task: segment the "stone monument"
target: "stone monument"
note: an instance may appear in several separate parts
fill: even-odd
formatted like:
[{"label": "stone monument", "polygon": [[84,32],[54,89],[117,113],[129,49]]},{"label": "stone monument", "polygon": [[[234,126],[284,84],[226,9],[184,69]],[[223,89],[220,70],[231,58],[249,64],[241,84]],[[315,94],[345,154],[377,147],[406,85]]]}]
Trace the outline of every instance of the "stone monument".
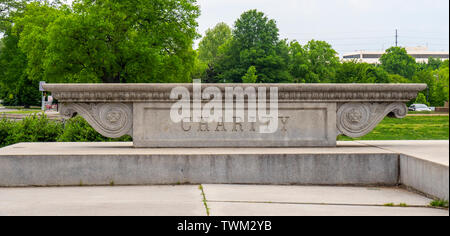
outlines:
[{"label": "stone monument", "polygon": [[[182,88],[193,93],[194,84],[47,84],[43,87],[52,94],[60,103],[60,112],[66,119],[78,114],[86,119],[93,128],[106,137],[115,138],[127,135],[132,135],[134,147],[295,147],[336,146],[336,136],[341,135],[355,138],[364,136],[374,129],[387,115],[398,118],[406,117],[408,110],[405,103],[415,98],[419,92],[426,88],[426,84],[200,84],[201,92],[210,87],[216,87],[221,97],[225,98],[228,88],[234,89],[239,88],[244,91],[252,87],[267,89],[267,98],[270,98],[269,90],[274,87],[278,97],[277,130],[270,133],[260,132],[261,120],[235,119],[230,122],[219,121],[207,122],[201,120],[195,123],[192,115],[178,122],[173,122],[170,117],[171,109],[176,102],[171,95],[174,88]],[[249,115],[248,96],[243,96],[244,104],[242,108],[245,115]],[[212,100],[202,97],[200,103],[202,107]],[[237,103],[239,96],[233,96]]]}]

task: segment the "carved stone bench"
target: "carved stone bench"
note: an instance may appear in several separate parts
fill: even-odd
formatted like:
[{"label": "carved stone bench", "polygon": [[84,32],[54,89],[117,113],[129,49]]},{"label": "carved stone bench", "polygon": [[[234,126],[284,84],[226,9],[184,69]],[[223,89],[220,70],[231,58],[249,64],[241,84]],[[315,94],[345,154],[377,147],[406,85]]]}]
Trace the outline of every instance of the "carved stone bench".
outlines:
[{"label": "carved stone bench", "polygon": [[[48,84],[43,87],[52,94],[61,103],[60,112],[66,119],[78,114],[85,118],[93,128],[106,137],[116,138],[127,134],[133,136],[134,147],[278,147],[335,146],[337,136],[342,134],[354,138],[364,136],[374,129],[387,115],[398,118],[404,118],[408,112],[405,103],[415,98],[419,92],[426,88],[426,84],[255,84],[201,84],[202,89],[213,86],[218,88],[225,97],[225,87],[265,87],[269,98],[269,88],[278,88],[279,126],[277,131],[269,134],[257,132],[257,122],[235,121],[230,123],[210,122],[192,122],[192,118],[176,123],[170,119],[170,109],[177,101],[169,98],[174,87],[183,87],[192,92],[193,84]],[[208,99],[201,102],[207,103]]]}]

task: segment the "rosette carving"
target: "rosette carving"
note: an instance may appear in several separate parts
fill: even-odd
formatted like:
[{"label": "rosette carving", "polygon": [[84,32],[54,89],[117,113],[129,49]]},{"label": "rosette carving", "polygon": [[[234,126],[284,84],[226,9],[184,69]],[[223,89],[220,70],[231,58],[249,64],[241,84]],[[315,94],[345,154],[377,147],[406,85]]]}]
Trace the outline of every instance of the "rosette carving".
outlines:
[{"label": "rosette carving", "polygon": [[127,134],[132,135],[133,114],[132,113],[132,104],[120,103],[69,103],[62,105],[60,112],[61,115],[66,118],[70,118],[78,114],[82,116],[93,128],[105,137],[116,138],[121,137]]},{"label": "rosette carving", "polygon": [[349,137],[357,138],[365,135],[372,131],[387,115],[397,118],[404,118],[408,112],[406,105],[403,103],[345,103],[338,108],[337,115],[337,127],[339,132]]}]

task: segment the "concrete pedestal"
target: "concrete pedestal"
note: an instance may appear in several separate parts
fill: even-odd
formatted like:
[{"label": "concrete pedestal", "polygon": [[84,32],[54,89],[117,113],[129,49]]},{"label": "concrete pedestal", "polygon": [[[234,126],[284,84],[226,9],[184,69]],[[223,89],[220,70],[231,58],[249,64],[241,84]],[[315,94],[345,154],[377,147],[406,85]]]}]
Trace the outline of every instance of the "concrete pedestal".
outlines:
[{"label": "concrete pedestal", "polygon": [[377,185],[390,186],[403,184],[434,197],[448,199],[448,141],[412,141],[390,142],[338,142],[338,147],[316,148],[154,148],[133,148],[133,143],[22,143],[0,149],[0,187],[25,186],[130,185],[179,184],[249,184],[290,185]]},{"label": "concrete pedestal", "polygon": [[145,149],[133,148],[131,143],[26,143],[6,147],[0,156],[0,186],[31,186],[96,185],[108,185],[112,183],[119,185],[176,184],[187,183],[195,184],[216,183],[241,184],[298,184],[331,185],[369,185],[373,184],[394,185],[398,183],[398,155],[392,152],[350,143],[334,148],[235,148]]}]

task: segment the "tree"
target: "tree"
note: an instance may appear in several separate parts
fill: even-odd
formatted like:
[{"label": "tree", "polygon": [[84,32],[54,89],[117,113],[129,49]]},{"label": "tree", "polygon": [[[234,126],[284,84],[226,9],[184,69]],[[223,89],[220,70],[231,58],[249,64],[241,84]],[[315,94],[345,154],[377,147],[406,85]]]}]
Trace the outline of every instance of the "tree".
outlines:
[{"label": "tree", "polygon": [[243,83],[256,83],[258,76],[256,74],[256,68],[254,66],[250,66],[247,72],[242,78]]},{"label": "tree", "polygon": [[436,70],[440,68],[440,66],[443,64],[441,60],[442,59],[430,57],[429,56],[427,66],[433,70]]},{"label": "tree", "polygon": [[17,35],[13,34],[10,29],[6,31],[5,37],[1,40],[4,45],[0,52],[0,75],[0,79],[1,95],[4,99],[5,105],[22,105],[26,107],[39,104],[40,100],[40,93],[38,89],[38,83],[34,83],[28,76],[26,72],[27,59],[26,56],[19,47],[18,44],[19,39]]},{"label": "tree", "polygon": [[381,55],[380,61],[383,69],[390,73],[400,75],[406,78],[411,79],[417,69],[417,65],[414,58],[407,54],[406,48],[396,47],[392,47],[387,49],[385,54]]},{"label": "tree", "polygon": [[368,69],[373,67],[374,66],[367,63],[359,63],[355,61],[347,61],[340,64],[336,72],[336,79],[332,82],[339,83],[369,83],[366,72],[367,73]]},{"label": "tree", "polygon": [[208,64],[213,63],[217,58],[220,45],[221,46],[228,41],[232,37],[231,32],[231,28],[225,23],[219,23],[212,29],[208,29],[205,35],[202,39],[199,44],[198,52],[199,52],[198,56],[200,60]]},{"label": "tree", "polygon": [[426,99],[425,95],[421,93],[419,93],[415,101],[415,104],[424,104],[429,105],[429,104]]},{"label": "tree", "polygon": [[[29,79],[33,81],[37,85],[41,81],[53,82],[46,78],[45,73],[46,69],[45,60],[47,56],[47,50],[51,40],[54,40],[48,36],[50,24],[56,20],[61,14],[67,14],[68,9],[64,12],[48,2],[32,2],[27,4],[22,14],[14,18],[14,26],[11,31],[20,39],[18,44],[21,50],[25,53],[27,60],[26,72]],[[58,65],[62,67],[66,65]]]},{"label": "tree", "polygon": [[30,74],[33,78],[41,76],[37,72],[41,73],[42,77],[49,82],[102,82],[106,83],[155,82],[187,82],[191,80],[191,74],[194,68],[195,52],[192,48],[193,41],[197,36],[196,29],[199,10],[195,0],[132,0],[128,1],[112,0],[93,1],[89,0],[80,0],[74,2],[71,8],[65,6],[53,7],[46,4],[34,4],[27,8],[26,15],[21,20],[24,29],[20,44],[27,54],[29,61],[28,65]]},{"label": "tree", "polygon": [[0,32],[6,32],[11,26],[13,22],[12,17],[17,13],[21,12],[24,8],[26,4],[27,0],[0,0]]},{"label": "tree", "polygon": [[300,43],[296,41],[292,41],[289,45],[289,54],[290,58],[288,68],[290,74],[294,77],[294,81],[303,83],[305,82],[304,78],[305,78],[307,73],[308,73],[309,68],[307,56],[307,53]]},{"label": "tree", "polygon": [[296,78],[297,82],[306,83],[336,82],[336,74],[339,64],[339,59],[335,50],[332,49],[331,45],[323,41],[310,40],[305,46],[301,46],[298,42],[294,41],[290,43],[289,52],[291,58],[289,68],[290,73]]},{"label": "tree", "polygon": [[[429,70],[418,71],[413,77],[412,82],[417,83],[426,83],[428,87],[426,91],[420,92],[425,95],[426,99],[431,106],[437,106],[435,107],[443,106],[444,102],[448,100],[448,79],[444,78],[449,75],[439,76],[439,71],[435,71],[428,69]],[[448,72],[445,68],[441,68],[443,73]]]},{"label": "tree", "polygon": [[278,37],[278,29],[274,20],[269,20],[265,14],[256,10],[251,10],[243,13],[239,19],[235,23],[232,34],[233,38],[229,40],[219,48],[219,58],[213,67],[218,74],[218,81],[233,82],[242,83],[242,78],[246,73],[249,67],[254,66],[257,72],[258,82],[267,83],[290,82],[293,80],[287,70],[288,48],[285,41],[280,41]]},{"label": "tree", "polygon": [[435,106],[443,106],[445,102],[449,102],[449,62],[450,61],[446,60],[441,65],[439,69],[434,71],[435,78],[437,79],[436,84],[436,89],[435,94],[436,92],[435,98],[436,102]]},{"label": "tree", "polygon": [[308,65],[308,72],[305,77],[305,82],[309,83],[330,82],[334,82],[336,70],[339,64],[339,59],[336,51],[332,49],[331,45],[323,41],[311,40],[306,44],[304,48],[306,52]]},{"label": "tree", "polygon": [[390,83],[389,78],[389,73],[384,70],[383,68],[375,66],[370,66],[372,67],[368,67],[365,72],[365,79],[366,83]]},{"label": "tree", "polygon": [[390,74],[388,75],[389,83],[410,83],[410,81],[404,77],[396,74]]},{"label": "tree", "polygon": [[259,12],[256,10],[251,10],[243,13],[240,17],[235,23],[233,33],[234,41],[236,45],[239,49],[249,50],[253,48],[260,48],[266,51],[270,51],[276,46],[279,41],[279,31],[276,24],[275,20],[271,19],[269,20],[267,16],[263,12]]}]

